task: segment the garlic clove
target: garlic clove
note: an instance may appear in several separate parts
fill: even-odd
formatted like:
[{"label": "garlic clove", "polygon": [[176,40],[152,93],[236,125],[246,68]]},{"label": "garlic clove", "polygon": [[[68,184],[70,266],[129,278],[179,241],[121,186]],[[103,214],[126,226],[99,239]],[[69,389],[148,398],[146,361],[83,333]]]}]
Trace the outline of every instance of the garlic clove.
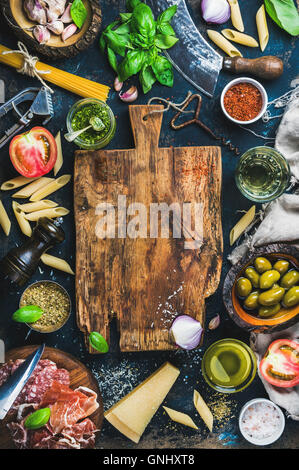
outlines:
[{"label": "garlic clove", "polygon": [[211,319],[208,326],[209,330],[215,330],[220,324],[220,316],[218,313],[216,316]]},{"label": "garlic clove", "polygon": [[74,34],[77,30],[77,26],[73,23],[72,23],[65,28],[62,33],[62,38],[63,42],[64,42]]},{"label": "garlic clove", "polygon": [[136,87],[137,86],[131,86],[126,92],[120,93],[119,94],[119,98],[124,102],[131,102],[135,101],[138,97],[138,91]]},{"label": "garlic clove", "polygon": [[37,0],[25,0],[23,6],[26,13],[29,19],[41,25],[45,25],[47,21],[46,10],[43,5],[42,3],[41,3]]},{"label": "garlic clove", "polygon": [[64,29],[64,24],[62,21],[58,20],[55,21],[47,24],[47,28],[53,33],[57,35],[63,34],[62,33]]},{"label": "garlic clove", "polygon": [[114,87],[115,91],[118,91],[116,92],[120,91],[123,85],[123,84],[124,83],[119,81],[118,77],[116,77],[114,83]]},{"label": "garlic clove", "polygon": [[70,13],[71,5],[70,3],[69,3],[66,8],[63,14],[60,18],[60,20],[64,23],[70,23],[72,22],[72,18]]},{"label": "garlic clove", "polygon": [[36,25],[38,26],[35,26],[32,32],[32,33],[35,38],[40,44],[44,44],[48,42],[50,38],[51,35],[49,31],[46,26],[40,25]]}]

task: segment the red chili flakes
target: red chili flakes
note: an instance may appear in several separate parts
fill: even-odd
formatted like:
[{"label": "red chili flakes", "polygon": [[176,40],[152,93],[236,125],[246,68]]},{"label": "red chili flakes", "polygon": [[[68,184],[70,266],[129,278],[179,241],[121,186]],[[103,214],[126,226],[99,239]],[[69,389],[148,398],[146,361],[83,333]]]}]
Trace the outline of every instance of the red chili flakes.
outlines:
[{"label": "red chili flakes", "polygon": [[225,109],[230,116],[235,119],[241,121],[248,121],[255,118],[260,112],[262,108],[263,102],[261,93],[258,88],[250,83],[245,82],[234,85],[225,93],[224,98],[224,105]]}]

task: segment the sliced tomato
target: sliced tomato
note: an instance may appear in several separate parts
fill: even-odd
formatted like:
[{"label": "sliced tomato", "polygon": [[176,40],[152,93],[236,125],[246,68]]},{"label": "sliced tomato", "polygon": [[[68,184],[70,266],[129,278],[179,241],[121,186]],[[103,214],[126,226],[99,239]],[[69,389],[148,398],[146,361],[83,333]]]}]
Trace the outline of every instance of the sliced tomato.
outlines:
[{"label": "sliced tomato", "polygon": [[55,164],[57,157],[57,146],[54,136],[46,129],[42,127],[34,127],[29,131],[14,137],[10,143],[9,152],[12,163],[16,170],[22,175],[26,177],[39,177],[46,174],[51,171]]},{"label": "sliced tomato", "polygon": [[259,366],[260,372],[264,379],[271,384],[280,387],[293,387],[299,384],[299,344],[294,341],[286,339],[280,339],[271,343],[264,357],[261,361]]}]

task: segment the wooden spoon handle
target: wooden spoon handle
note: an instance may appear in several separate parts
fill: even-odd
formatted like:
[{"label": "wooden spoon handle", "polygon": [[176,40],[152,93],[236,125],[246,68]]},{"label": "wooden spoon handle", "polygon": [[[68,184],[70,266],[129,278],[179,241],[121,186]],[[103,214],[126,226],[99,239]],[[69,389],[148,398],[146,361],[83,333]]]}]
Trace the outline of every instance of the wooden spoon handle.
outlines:
[{"label": "wooden spoon handle", "polygon": [[269,80],[278,78],[283,72],[283,64],[282,60],[274,56],[265,56],[255,59],[246,59],[242,57],[228,57],[224,58],[223,65],[223,69],[237,74],[244,73],[249,73],[263,79],[267,79]]}]

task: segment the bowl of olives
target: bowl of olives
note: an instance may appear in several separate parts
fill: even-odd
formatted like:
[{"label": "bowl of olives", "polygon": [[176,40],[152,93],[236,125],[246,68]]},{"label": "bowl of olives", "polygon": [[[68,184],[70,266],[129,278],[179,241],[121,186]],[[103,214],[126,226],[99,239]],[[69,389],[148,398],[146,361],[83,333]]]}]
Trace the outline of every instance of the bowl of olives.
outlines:
[{"label": "bowl of olives", "polygon": [[295,246],[283,244],[273,244],[252,251],[240,262],[231,268],[227,275],[224,283],[223,294],[224,303],[231,318],[241,327],[250,331],[261,332],[270,332],[282,330],[299,321],[299,251]]}]

